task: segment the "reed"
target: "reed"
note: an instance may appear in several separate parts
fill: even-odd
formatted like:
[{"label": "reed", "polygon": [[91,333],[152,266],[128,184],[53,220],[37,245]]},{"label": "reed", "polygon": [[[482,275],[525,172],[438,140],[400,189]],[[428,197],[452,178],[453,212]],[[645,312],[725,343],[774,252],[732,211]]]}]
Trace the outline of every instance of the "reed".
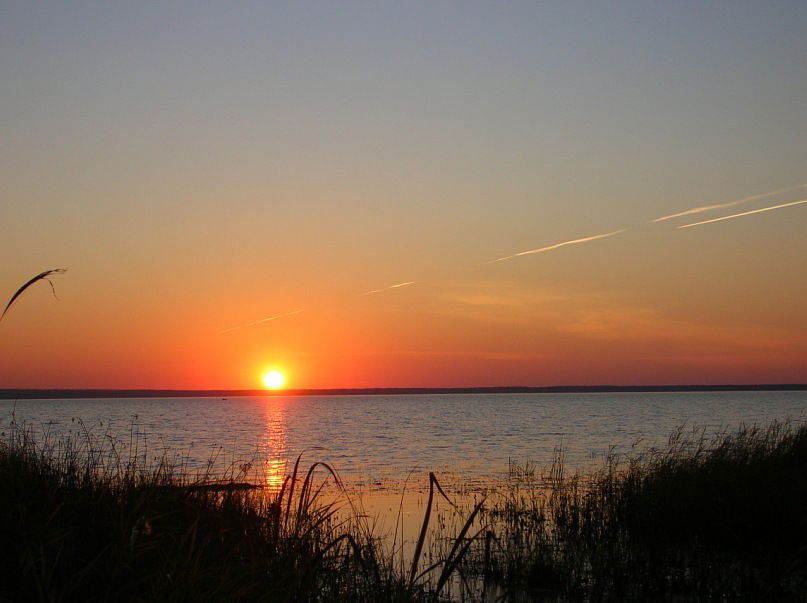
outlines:
[{"label": "reed", "polygon": [[336,518],[337,504],[322,499],[320,471],[340,486],[338,474],[325,463],[315,463],[301,472],[301,457],[280,492],[269,493],[244,480],[248,463],[218,481],[206,473],[189,476],[182,466],[164,454],[150,462],[131,441],[125,456],[117,444],[83,431],[82,436],[65,438],[35,437],[29,427],[9,425],[0,446],[0,601],[239,601],[334,601],[349,598],[356,601],[421,601],[431,598],[425,588],[416,588],[394,573],[354,511],[350,522]]},{"label": "reed", "polygon": [[548,471],[541,472],[530,466],[512,466],[508,485],[482,513],[491,530],[486,542],[478,542],[469,557],[466,572],[474,572],[510,599],[581,601],[642,601],[655,600],[718,601],[746,600],[807,601],[807,427],[775,422],[766,427],[751,426],[707,437],[704,431],[678,429],[664,446],[626,455],[609,454],[601,468],[593,473],[566,475],[560,451]]},{"label": "reed", "polygon": [[[0,601],[338,601],[558,601],[739,600],[806,601],[807,595],[807,426],[778,423],[707,436],[704,431],[678,429],[664,446],[622,455],[611,452],[596,472],[569,473],[560,449],[547,469],[512,464],[506,486],[473,502],[467,496],[452,501],[433,473],[429,475],[429,493],[414,552],[406,560],[396,532],[391,550],[368,528],[359,504],[351,499],[334,467],[320,461],[305,465],[301,454],[278,492],[268,492],[250,480],[251,462],[233,466],[218,477],[209,469],[190,475],[181,456],[151,456],[145,443],[133,429],[126,444],[80,427],[78,435],[57,439],[11,422],[0,441]],[[326,482],[334,486],[339,496],[324,496]],[[449,502],[440,510],[438,499]]]}]

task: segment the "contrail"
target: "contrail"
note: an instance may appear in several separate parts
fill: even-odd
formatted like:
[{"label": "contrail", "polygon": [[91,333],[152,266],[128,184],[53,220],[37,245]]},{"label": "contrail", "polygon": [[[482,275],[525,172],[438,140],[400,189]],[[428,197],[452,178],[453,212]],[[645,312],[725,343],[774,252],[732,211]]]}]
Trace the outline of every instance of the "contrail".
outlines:
[{"label": "contrail", "polygon": [[369,291],[362,294],[363,295],[368,295],[377,293],[414,284],[418,281],[410,281],[408,282],[404,282],[386,287],[374,290]]},{"label": "contrail", "polygon": [[225,329],[219,332],[219,334],[222,334],[236,330],[256,325],[286,317],[301,313],[303,310],[302,309],[266,318],[253,322]]},{"label": "contrail", "polygon": [[528,250],[487,262],[488,264],[511,259],[516,257],[550,251],[558,248],[570,245],[582,243],[594,240],[613,236],[624,232],[628,229],[622,229],[617,231],[579,239],[572,240],[536,249]]},{"label": "contrail", "polygon": [[[240,329],[258,325],[263,323],[298,314],[304,311],[302,308],[294,311],[269,317],[256,321],[232,327],[219,331],[219,335]],[[397,284],[387,287],[367,292],[361,295],[368,295],[413,284],[417,281],[410,281]]]},{"label": "contrail", "polygon": [[801,184],[796,186],[777,190],[752,196],[746,197],[725,203],[694,208],[674,214],[665,216],[652,220],[652,222],[659,222],[675,218],[707,211],[729,207],[740,204],[769,197],[778,194],[792,191],[807,187],[807,184]]},{"label": "contrail", "polygon": [[783,204],[754,210],[713,219],[689,224],[678,226],[679,229],[702,225],[706,224],[735,218],[768,211],[800,204],[807,203],[807,199]]}]

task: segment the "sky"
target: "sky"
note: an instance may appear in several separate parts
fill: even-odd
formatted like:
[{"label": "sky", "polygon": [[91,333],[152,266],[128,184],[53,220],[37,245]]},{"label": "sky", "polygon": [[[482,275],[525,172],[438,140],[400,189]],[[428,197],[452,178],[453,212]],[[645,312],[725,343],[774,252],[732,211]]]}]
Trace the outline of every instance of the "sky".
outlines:
[{"label": "sky", "polygon": [[0,322],[0,388],[257,388],[266,370],[280,370],[293,388],[807,382],[807,202],[807,137],[807,2],[170,2],[0,2],[0,300],[44,269],[68,268],[52,278],[58,301],[44,281],[29,287]]}]

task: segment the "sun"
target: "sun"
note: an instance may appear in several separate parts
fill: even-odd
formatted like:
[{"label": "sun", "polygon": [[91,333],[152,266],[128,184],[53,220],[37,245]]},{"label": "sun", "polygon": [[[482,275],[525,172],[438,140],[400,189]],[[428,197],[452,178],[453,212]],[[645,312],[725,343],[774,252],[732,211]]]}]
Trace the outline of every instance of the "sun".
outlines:
[{"label": "sun", "polygon": [[263,378],[263,382],[266,388],[274,390],[279,389],[283,386],[284,382],[284,378],[283,374],[276,370],[271,370],[264,374]]}]

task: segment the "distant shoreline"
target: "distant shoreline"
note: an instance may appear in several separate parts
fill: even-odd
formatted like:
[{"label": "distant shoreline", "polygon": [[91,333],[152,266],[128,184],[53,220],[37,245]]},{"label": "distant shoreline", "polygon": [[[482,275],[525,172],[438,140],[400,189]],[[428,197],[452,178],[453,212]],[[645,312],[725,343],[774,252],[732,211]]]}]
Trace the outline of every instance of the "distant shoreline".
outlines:
[{"label": "distant shoreline", "polygon": [[582,386],[552,386],[538,387],[516,386],[448,388],[361,388],[295,389],[272,391],[259,389],[249,390],[232,390],[110,389],[0,389],[0,400],[27,399],[131,398],[226,397],[307,396],[327,396],[447,394],[507,394],[530,393],[630,393],[683,392],[752,391],[807,391],[807,384],[794,384],[694,385],[646,385],[632,386],[610,385]]}]

